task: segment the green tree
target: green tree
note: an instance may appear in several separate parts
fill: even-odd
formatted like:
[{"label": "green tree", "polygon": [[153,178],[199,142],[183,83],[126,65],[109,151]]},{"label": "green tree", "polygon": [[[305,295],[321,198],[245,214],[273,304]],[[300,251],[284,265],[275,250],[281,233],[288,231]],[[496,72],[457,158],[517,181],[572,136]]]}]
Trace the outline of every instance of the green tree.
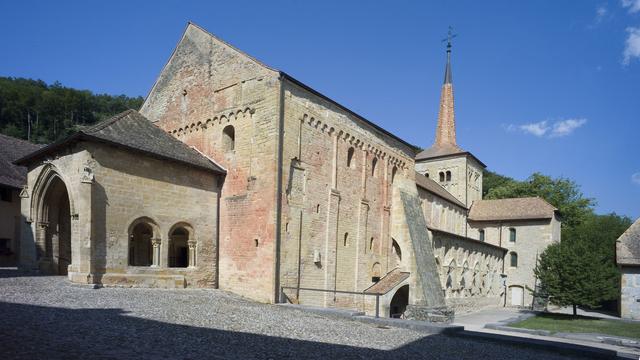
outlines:
[{"label": "green tree", "polygon": [[595,204],[594,200],[589,198],[585,198],[581,192],[578,185],[573,181],[569,179],[560,177],[555,179],[539,173],[534,173],[529,178],[524,181],[518,181],[506,178],[496,180],[499,184],[490,188],[486,195],[485,199],[496,199],[538,196],[544,199],[558,209],[562,217],[563,227],[573,227],[579,224],[588,216],[593,212],[592,208]]},{"label": "green tree", "polygon": [[59,82],[48,85],[42,81],[20,78],[0,77],[0,132],[8,135],[25,139],[29,137],[31,141],[41,143],[48,143],[64,137],[76,130],[79,126],[90,125],[128,109],[139,109],[143,101],[142,97],[113,96],[105,94],[96,95],[89,91],[65,87]]},{"label": "green tree", "polygon": [[575,316],[577,305],[596,309],[604,301],[613,300],[618,297],[618,289],[619,273],[615,264],[615,241],[631,224],[631,220],[626,217],[622,217],[615,214],[601,215],[589,214],[580,225],[568,229],[561,243],[550,245],[541,255],[534,272],[539,281],[539,287],[535,297],[548,298],[551,303],[561,306],[572,306]]}]

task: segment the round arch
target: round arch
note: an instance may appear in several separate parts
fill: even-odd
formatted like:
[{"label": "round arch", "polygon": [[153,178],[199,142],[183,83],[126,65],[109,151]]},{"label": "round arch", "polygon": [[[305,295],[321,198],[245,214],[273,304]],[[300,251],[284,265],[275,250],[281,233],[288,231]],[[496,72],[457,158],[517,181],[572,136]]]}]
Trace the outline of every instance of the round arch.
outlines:
[{"label": "round arch", "polygon": [[182,221],[173,225],[168,232],[168,266],[174,268],[183,268],[195,266],[195,257],[196,255],[195,248],[197,244],[195,238],[193,227],[187,222]]},{"label": "round arch", "polygon": [[128,248],[127,256],[128,260],[127,264],[130,266],[159,266],[160,234],[158,223],[149,217],[144,216],[137,218],[130,223],[127,230]]},{"label": "round arch", "polygon": [[389,317],[394,318],[400,318],[404,317],[404,313],[409,302],[409,285],[407,284],[400,287],[395,293],[391,300],[389,308]]}]

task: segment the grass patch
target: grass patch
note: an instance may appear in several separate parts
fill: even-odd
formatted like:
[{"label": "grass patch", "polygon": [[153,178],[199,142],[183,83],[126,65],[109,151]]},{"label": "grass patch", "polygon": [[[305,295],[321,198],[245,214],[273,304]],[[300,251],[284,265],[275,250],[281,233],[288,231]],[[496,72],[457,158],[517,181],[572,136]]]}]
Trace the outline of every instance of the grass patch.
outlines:
[{"label": "grass patch", "polygon": [[524,320],[516,323],[508,324],[512,327],[540,330],[546,330],[554,333],[558,332],[577,333],[595,333],[632,338],[640,339],[640,322],[632,322],[608,319],[604,319],[582,316],[577,316],[562,314],[548,314],[544,313]]}]

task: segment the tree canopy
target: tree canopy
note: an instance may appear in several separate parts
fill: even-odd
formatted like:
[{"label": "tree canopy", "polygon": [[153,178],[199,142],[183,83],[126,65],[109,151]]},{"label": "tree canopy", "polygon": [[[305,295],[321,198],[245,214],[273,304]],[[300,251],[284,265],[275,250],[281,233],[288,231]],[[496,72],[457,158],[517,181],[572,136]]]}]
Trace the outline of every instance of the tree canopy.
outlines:
[{"label": "tree canopy", "polygon": [[49,143],[68,135],[80,127],[90,125],[128,109],[139,109],[143,101],[143,97],[128,97],[124,95],[115,96],[104,94],[95,94],[87,90],[79,90],[63,86],[58,82],[49,85],[42,81],[22,78],[0,77],[0,132],[7,135],[28,140],[37,143]]},{"label": "tree canopy", "polygon": [[485,193],[485,199],[494,199],[513,198],[537,196],[544,199],[558,209],[561,215],[564,227],[572,227],[581,223],[585,217],[593,212],[594,200],[590,198],[585,198],[581,192],[578,185],[573,181],[564,177],[554,178],[538,173],[534,173],[530,177],[523,181],[519,181],[493,173],[488,172],[483,177],[488,176],[487,181],[483,182],[483,193]]}]

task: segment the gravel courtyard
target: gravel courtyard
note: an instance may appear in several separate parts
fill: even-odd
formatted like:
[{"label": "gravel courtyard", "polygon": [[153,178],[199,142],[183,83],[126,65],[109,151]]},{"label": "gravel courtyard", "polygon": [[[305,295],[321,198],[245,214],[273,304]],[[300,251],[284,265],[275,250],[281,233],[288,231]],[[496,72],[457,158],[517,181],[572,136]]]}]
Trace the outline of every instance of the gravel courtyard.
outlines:
[{"label": "gravel courtyard", "polygon": [[96,290],[70,284],[64,277],[25,276],[14,270],[0,269],[0,359],[94,359],[158,359],[238,358],[245,359],[313,358],[322,359],[352,358],[497,359],[571,359],[546,352],[441,335],[430,335],[403,329],[384,328],[343,319],[329,318],[271,305],[257,304],[218,290],[177,290],[104,288]]}]

